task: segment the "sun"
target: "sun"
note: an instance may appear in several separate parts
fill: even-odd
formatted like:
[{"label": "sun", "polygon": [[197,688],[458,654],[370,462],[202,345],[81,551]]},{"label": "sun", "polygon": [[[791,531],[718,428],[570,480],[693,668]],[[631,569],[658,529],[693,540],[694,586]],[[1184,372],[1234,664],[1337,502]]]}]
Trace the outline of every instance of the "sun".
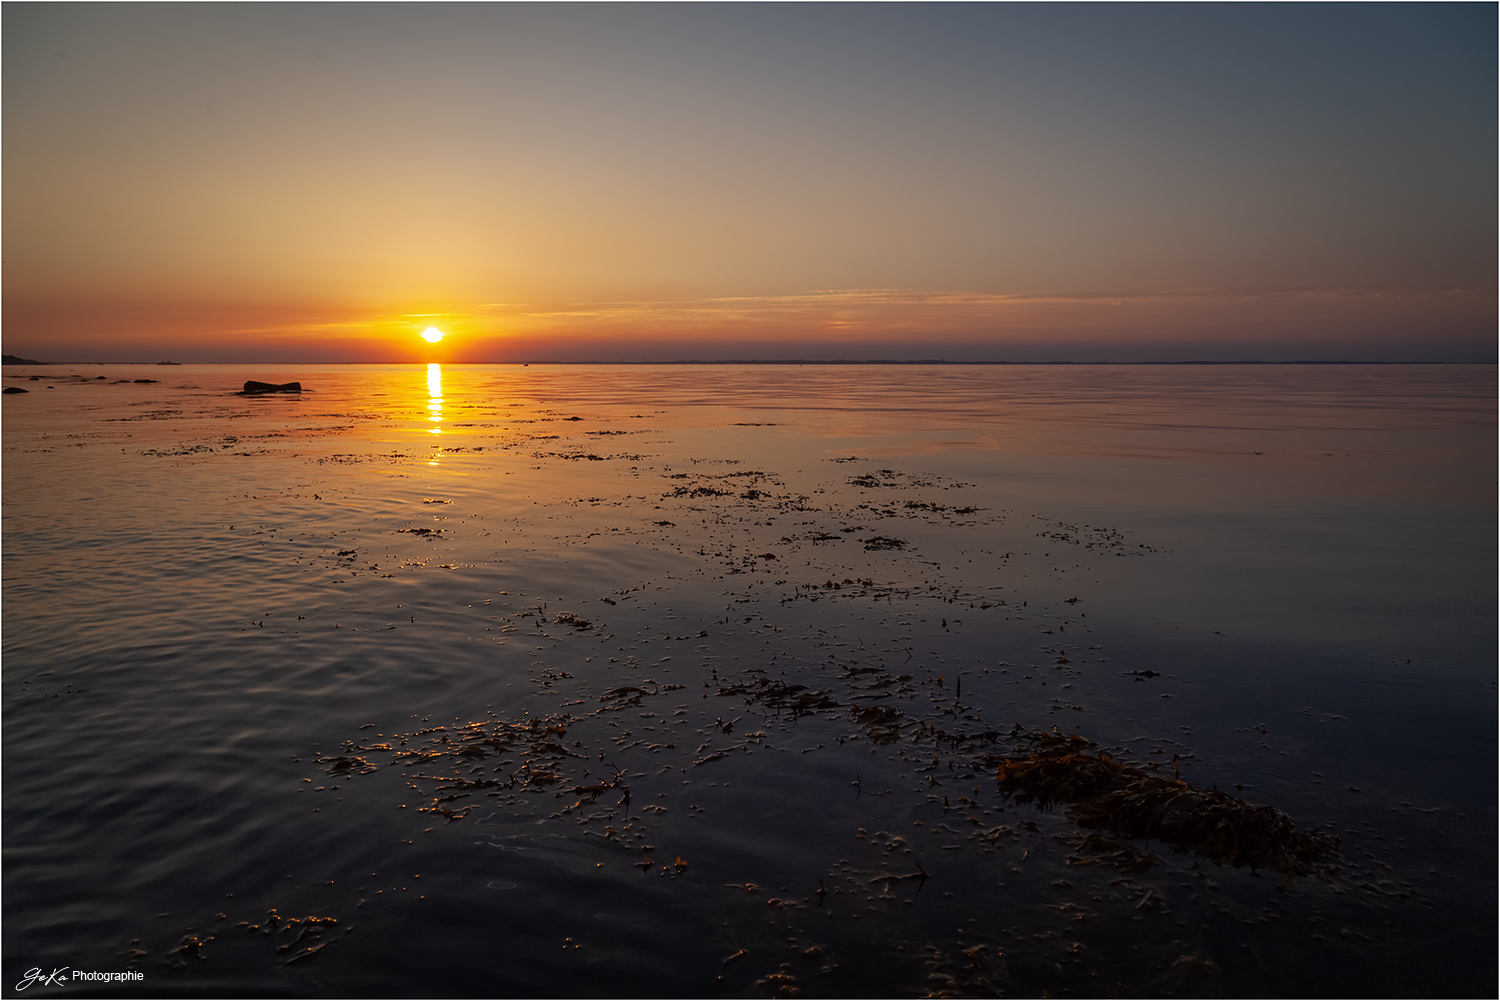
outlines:
[{"label": "sun", "polygon": [[436,343],[442,340],[444,336],[443,332],[434,327],[428,327],[421,335],[428,343]]}]

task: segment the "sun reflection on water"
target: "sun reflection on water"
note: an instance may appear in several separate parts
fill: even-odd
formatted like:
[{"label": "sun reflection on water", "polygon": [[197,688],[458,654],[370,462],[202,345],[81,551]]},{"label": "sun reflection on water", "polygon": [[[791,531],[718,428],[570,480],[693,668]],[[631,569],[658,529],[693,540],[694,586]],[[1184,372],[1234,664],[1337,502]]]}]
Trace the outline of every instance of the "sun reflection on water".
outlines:
[{"label": "sun reflection on water", "polygon": [[[442,407],[443,399],[441,366],[437,363],[429,363],[427,371],[427,383],[429,399],[427,409],[431,412],[430,421],[440,423],[442,419]],[[430,429],[432,433],[438,434],[442,431],[441,427]]]},{"label": "sun reflection on water", "polygon": [[[427,380],[429,421],[433,422],[435,426],[429,429],[429,434],[440,435],[444,432],[441,426],[443,403],[442,376],[441,367],[439,363],[429,363],[427,370]],[[436,465],[436,460],[441,456],[435,456],[428,465]]]}]

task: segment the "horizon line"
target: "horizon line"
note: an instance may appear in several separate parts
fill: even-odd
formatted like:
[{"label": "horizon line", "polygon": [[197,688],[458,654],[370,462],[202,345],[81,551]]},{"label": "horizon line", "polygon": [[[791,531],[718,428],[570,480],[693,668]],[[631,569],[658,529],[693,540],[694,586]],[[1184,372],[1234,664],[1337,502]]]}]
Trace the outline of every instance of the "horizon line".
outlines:
[{"label": "horizon line", "polygon": [[393,365],[416,364],[493,365],[775,365],[928,365],[982,366],[988,365],[1053,366],[1104,365],[1114,366],[1181,365],[1227,366],[1232,365],[1499,365],[1498,360],[1415,360],[1293,359],[1271,360],[1255,359],[1209,360],[1205,359],[1120,361],[1100,360],[1079,361],[1062,359],[1041,361],[1017,360],[903,359],[810,359],[794,358],[770,359],[566,360],[562,359],[452,360],[441,362],[418,360],[354,361],[205,361],[197,362],[151,361],[42,361],[5,355],[3,366],[112,365],[149,365],[156,366],[205,365]]}]

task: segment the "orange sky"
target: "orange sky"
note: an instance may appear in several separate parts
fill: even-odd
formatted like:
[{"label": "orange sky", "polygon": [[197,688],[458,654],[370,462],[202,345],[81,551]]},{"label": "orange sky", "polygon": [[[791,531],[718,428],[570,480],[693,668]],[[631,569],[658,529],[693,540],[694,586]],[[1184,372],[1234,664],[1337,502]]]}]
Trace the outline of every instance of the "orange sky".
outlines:
[{"label": "orange sky", "polygon": [[1494,356],[1494,52],[1474,32],[1494,30],[1493,8],[791,7],[10,5],[4,9],[4,350],[52,360],[395,360],[428,356],[416,333],[437,324],[450,360],[779,357],[1190,358],[1491,360]]},{"label": "orange sky", "polygon": [[[421,311],[379,313],[368,308],[119,301],[7,305],[7,322],[44,331],[54,327],[77,360],[189,360],[301,361],[712,360],[771,358],[894,358],[970,360],[1300,360],[1313,355],[1350,360],[1431,360],[1444,350],[1465,361],[1474,344],[1453,331],[1488,331],[1494,312],[1493,295],[1483,290],[1261,290],[1075,295],[1004,295],[866,290],[720,299],[536,304],[434,304]],[[435,348],[417,336],[432,325],[446,333]]]}]

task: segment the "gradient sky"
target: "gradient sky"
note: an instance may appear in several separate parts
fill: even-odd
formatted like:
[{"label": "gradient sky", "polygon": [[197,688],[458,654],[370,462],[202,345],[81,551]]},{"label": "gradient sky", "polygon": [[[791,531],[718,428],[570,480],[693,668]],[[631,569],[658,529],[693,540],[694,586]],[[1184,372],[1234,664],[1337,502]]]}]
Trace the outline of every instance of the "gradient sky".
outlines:
[{"label": "gradient sky", "polygon": [[[694,5],[6,4],[3,9],[5,352],[52,360],[307,361],[843,357],[1074,360],[1226,359],[1494,360],[1496,352],[1496,5]],[[432,324],[450,335],[434,350],[415,335]]]}]

